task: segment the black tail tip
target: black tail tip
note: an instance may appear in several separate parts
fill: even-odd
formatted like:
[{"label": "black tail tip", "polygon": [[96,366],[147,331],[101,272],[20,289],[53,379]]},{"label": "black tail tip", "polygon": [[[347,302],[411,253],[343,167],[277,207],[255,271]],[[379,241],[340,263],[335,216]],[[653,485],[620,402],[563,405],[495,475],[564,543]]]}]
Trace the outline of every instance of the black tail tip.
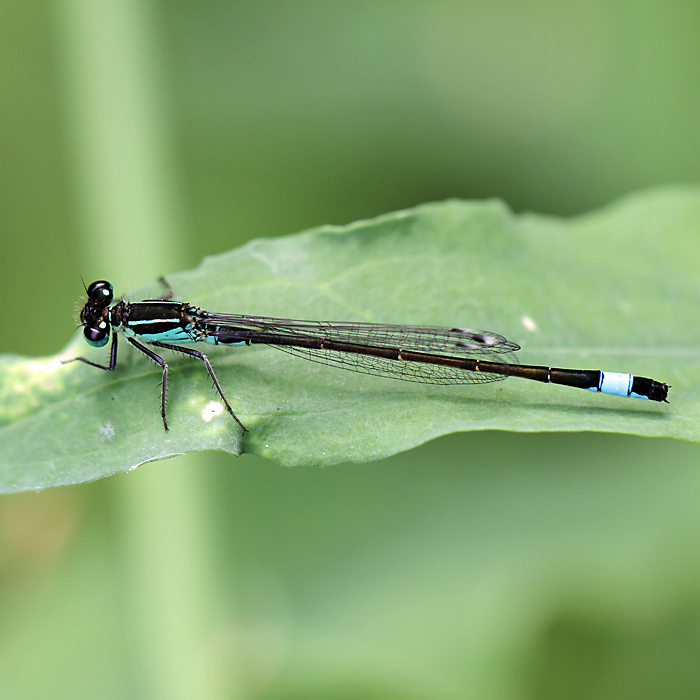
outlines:
[{"label": "black tail tip", "polygon": [[658,382],[651,380],[651,385],[649,393],[649,399],[660,402],[670,403],[667,399],[668,391],[671,387],[667,384]]},{"label": "black tail tip", "polygon": [[667,398],[668,392],[670,385],[647,378],[634,376],[632,386],[632,392],[640,397],[659,402],[664,402],[668,403]]}]

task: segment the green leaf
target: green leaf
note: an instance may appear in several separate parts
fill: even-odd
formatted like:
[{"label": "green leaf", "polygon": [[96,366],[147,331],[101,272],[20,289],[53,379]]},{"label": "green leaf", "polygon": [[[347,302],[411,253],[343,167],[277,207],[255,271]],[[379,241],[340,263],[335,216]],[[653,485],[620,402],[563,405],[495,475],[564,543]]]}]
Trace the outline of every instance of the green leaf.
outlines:
[{"label": "green leaf", "polygon": [[[117,370],[110,374],[79,363],[61,365],[58,357],[35,360],[14,356],[0,357],[0,490],[8,491],[87,481],[180,453],[209,449],[255,453],[285,465],[325,465],[380,459],[449,432],[475,430],[556,431],[595,430],[698,441],[700,396],[700,287],[697,274],[700,249],[700,188],[673,188],[637,194],[599,212],[566,220],[532,214],[514,215],[499,201],[430,204],[342,227],[326,227],[282,238],[254,240],[241,248],[204,260],[196,269],[169,278],[177,297],[215,311],[284,317],[473,327],[495,331],[522,345],[521,363],[628,372],[671,384],[670,405],[623,398],[517,379],[479,386],[431,386],[371,377],[304,361],[267,346],[206,350],[234,409],[250,432],[244,435],[227,413],[211,414],[221,406],[202,363],[177,356],[168,357],[171,369],[168,412],[170,431],[164,432],[159,413],[160,368],[122,342]],[[106,363],[108,350],[88,349],[79,334],[60,357],[82,354]],[[157,284],[151,284],[128,295],[131,300],[159,295]]]}]

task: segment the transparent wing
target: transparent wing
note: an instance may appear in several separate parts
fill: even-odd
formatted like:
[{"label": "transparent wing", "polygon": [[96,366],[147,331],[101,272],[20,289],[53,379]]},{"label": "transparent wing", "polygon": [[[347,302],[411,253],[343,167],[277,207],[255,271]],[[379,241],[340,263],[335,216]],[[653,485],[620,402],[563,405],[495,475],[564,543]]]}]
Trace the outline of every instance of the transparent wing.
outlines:
[{"label": "transparent wing", "polygon": [[[204,321],[208,332],[218,337],[222,343],[240,342],[261,343],[308,360],[362,373],[430,384],[479,384],[503,380],[508,375],[472,371],[455,366],[390,359],[363,352],[361,348],[387,348],[460,359],[481,358],[504,365],[518,364],[513,353],[520,348],[499,334],[467,328],[450,328],[345,322],[323,322],[207,313]],[[293,344],[296,339],[301,343],[321,339],[355,346],[350,349],[339,350]]]}]

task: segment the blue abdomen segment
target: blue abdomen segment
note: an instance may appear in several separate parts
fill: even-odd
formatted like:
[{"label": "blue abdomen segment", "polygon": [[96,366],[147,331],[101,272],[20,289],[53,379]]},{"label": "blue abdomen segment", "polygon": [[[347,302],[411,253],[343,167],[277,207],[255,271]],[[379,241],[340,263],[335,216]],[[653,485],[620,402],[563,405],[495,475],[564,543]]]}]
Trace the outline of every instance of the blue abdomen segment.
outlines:
[{"label": "blue abdomen segment", "polygon": [[648,396],[633,392],[634,375],[628,374],[601,371],[598,386],[590,387],[589,390],[618,396],[644,399],[648,399]]},{"label": "blue abdomen segment", "polygon": [[[511,376],[518,376],[529,379],[585,389],[590,391],[625,397],[644,399],[660,402],[667,402],[667,397],[669,385],[647,378],[634,375],[595,370],[577,370],[561,368],[548,368],[543,366],[511,365],[509,369]],[[480,362],[480,369],[484,363]]]}]

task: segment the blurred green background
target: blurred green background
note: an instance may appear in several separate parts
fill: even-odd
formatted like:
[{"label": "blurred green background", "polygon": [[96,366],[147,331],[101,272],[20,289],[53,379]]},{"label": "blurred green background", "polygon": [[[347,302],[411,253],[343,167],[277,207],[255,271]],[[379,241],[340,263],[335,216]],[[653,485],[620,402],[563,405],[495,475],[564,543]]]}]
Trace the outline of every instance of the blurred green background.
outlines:
[{"label": "blurred green background", "polygon": [[[451,436],[383,462],[326,469],[285,469],[250,456],[194,455],[157,463],[94,484],[0,497],[0,698],[273,698],[314,700],[460,698],[700,698],[700,466],[695,445],[611,435],[524,435],[487,433]],[[4,1],[0,2],[0,334],[2,351],[37,355],[57,353],[74,334],[80,279],[108,278],[122,291],[259,236],[280,235],[320,224],[348,222],[435,199],[502,197],[515,209],[565,215],[585,212],[639,187],[700,179],[700,4],[681,0],[393,2],[265,2],[97,0]]]}]

